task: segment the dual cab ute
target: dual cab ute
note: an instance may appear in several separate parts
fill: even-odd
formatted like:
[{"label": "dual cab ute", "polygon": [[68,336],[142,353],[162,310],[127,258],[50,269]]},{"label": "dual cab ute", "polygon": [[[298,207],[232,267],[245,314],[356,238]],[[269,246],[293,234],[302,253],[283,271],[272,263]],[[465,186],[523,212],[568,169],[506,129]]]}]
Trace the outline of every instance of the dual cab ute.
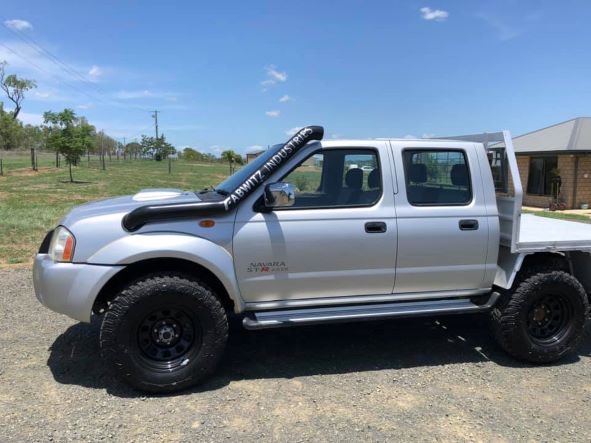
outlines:
[{"label": "dual cab ute", "polygon": [[167,392],[191,386],[213,372],[224,350],[228,334],[228,314],[241,315],[244,327],[253,329],[388,318],[489,312],[493,332],[500,346],[517,359],[538,363],[552,362],[575,350],[582,336],[591,290],[591,226],[521,214],[522,188],[509,132],[437,139],[404,140],[392,139],[322,141],[323,127],[305,127],[284,144],[273,147],[214,188],[196,192],[168,189],[144,190],[135,195],[86,204],[73,209],[45,239],[35,260],[34,280],[37,297],[46,307],[84,322],[102,314],[100,342],[103,353],[126,382],[144,391]]}]

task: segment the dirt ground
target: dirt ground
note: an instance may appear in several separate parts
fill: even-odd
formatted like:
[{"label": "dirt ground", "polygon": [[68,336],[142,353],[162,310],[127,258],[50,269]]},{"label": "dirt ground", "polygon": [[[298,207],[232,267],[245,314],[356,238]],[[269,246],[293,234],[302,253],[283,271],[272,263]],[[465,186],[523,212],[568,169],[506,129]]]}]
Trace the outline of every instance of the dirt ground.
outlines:
[{"label": "dirt ground", "polygon": [[113,378],[99,356],[98,321],[88,326],[44,309],[34,297],[29,269],[0,270],[0,441],[202,441],[403,441],[591,441],[591,339],[588,335],[578,353],[555,365],[537,367],[521,364],[505,356],[488,334],[484,317],[454,317],[260,331],[244,331],[237,322],[232,325],[229,347],[217,374],[200,387],[172,396],[151,397],[135,392]]}]

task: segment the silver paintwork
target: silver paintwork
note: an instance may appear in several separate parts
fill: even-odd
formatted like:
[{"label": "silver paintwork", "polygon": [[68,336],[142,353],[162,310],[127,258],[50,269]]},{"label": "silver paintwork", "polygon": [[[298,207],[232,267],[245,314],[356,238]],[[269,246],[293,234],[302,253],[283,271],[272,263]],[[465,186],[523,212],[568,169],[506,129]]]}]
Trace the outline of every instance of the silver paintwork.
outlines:
[{"label": "silver paintwork", "polygon": [[[473,290],[491,287],[496,269],[499,232],[498,215],[494,201],[495,196],[491,173],[486,162],[486,155],[481,145],[465,142],[453,142],[434,140],[417,140],[415,141],[391,141],[394,163],[398,177],[405,177],[401,151],[408,148],[421,149],[452,148],[461,150],[466,154],[471,174],[473,199],[470,204],[463,206],[414,206],[408,203],[405,180],[399,180],[400,191],[396,197],[395,207],[398,226],[398,257],[396,271],[395,293],[460,290]],[[463,231],[459,229],[459,222],[464,219],[473,219],[479,222],[479,229],[472,231]]]},{"label": "silver paintwork", "polygon": [[38,254],[35,259],[33,277],[35,292],[38,299],[42,304],[52,310],[66,315],[80,321],[89,322],[93,303],[101,288],[118,272],[124,267],[120,266],[100,266],[85,264],[59,263],[53,262],[48,254]]},{"label": "silver paintwork", "polygon": [[[502,246],[510,246],[512,254],[518,252],[517,244],[520,230],[520,219],[523,201],[523,189],[519,172],[517,162],[513,140],[509,131],[504,131],[500,132],[465,135],[446,137],[442,139],[470,141],[475,142],[482,145],[486,151],[495,148],[504,148],[506,152],[508,162],[509,170],[513,184],[513,193],[511,196],[507,195],[497,195],[496,199],[499,216],[500,228],[501,233],[500,242]],[[483,181],[483,185],[486,187],[487,183]]]},{"label": "silver paintwork", "polygon": [[[94,300],[104,285],[125,266],[148,259],[175,258],[191,261],[207,268],[218,278],[234,302],[236,312],[292,308],[309,309],[350,303],[365,304],[467,297],[490,292],[493,284],[505,288],[510,286],[526,254],[543,251],[591,251],[591,227],[555,220],[531,221],[528,216],[521,217],[521,185],[509,134],[504,132],[502,138],[506,144],[515,193],[513,197],[496,197],[485,148],[472,135],[467,141],[419,140],[346,140],[309,143],[267,179],[267,183],[278,182],[302,159],[316,150],[326,149],[372,147],[378,151],[382,173],[383,197],[372,207],[316,209],[279,208],[267,213],[256,212],[252,206],[264,193],[263,185],[244,199],[236,209],[211,217],[216,223],[212,228],[199,227],[199,219],[147,224],[131,234],[121,227],[122,218],[130,211],[146,204],[200,201],[194,193],[177,190],[145,190],[133,196],[115,198],[76,207],[60,223],[72,232],[76,239],[74,263],[54,263],[44,254],[37,255],[34,268],[35,290],[40,301],[51,309],[82,321],[89,321]],[[469,205],[450,207],[414,207],[407,202],[401,151],[405,148],[435,148],[464,149],[469,163],[474,199]],[[386,222],[387,232],[367,234],[363,225],[369,221]],[[481,227],[475,231],[460,231],[457,224],[460,219],[477,219]],[[252,272],[253,263],[274,264],[272,272]],[[576,257],[575,266],[582,269],[589,263],[585,255]]]},{"label": "silver paintwork", "polygon": [[[264,213],[255,212],[253,205],[260,195],[260,191],[254,193],[241,203],[237,211],[233,247],[236,273],[242,296],[246,303],[253,302],[383,294],[391,294],[394,286],[396,262],[397,238],[397,225],[394,207],[394,194],[391,182],[391,166],[388,160],[389,145],[385,141],[364,141],[345,143],[324,142],[308,145],[271,177],[269,181],[278,181],[298,163],[316,150],[343,147],[367,147],[376,149],[380,155],[383,180],[383,196],[373,207],[315,209],[307,208],[294,208]],[[277,272],[251,272],[251,262],[278,262],[287,265]],[[365,224],[368,220],[386,222],[387,229],[386,233],[370,234],[365,232]]]}]

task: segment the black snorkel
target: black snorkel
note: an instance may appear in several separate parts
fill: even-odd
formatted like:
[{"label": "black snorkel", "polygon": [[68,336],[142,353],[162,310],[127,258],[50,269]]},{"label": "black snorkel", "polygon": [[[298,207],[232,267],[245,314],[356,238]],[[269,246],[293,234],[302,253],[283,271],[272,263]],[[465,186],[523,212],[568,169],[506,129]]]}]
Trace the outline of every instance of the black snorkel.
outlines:
[{"label": "black snorkel", "polygon": [[309,142],[315,140],[322,140],[324,133],[323,126],[306,126],[300,130],[286,142],[281,149],[261,166],[248,178],[228,195],[224,200],[215,202],[175,203],[143,206],[135,209],[123,217],[122,226],[128,231],[132,232],[149,223],[166,221],[173,219],[184,219],[212,215],[229,211],[235,207],[256,189],[283,164],[287,161]]}]

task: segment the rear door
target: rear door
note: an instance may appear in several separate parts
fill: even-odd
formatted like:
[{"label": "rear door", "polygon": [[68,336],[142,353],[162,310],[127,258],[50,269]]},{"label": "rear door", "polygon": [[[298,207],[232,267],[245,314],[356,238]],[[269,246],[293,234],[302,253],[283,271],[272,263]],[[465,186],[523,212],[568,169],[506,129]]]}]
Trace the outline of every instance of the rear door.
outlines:
[{"label": "rear door", "polygon": [[[240,205],[237,214],[233,247],[236,272],[242,297],[249,303],[380,294],[391,294],[395,278],[396,242],[396,224],[393,205],[393,185],[391,179],[391,165],[386,142],[377,141],[370,144],[359,143],[354,146],[337,149],[318,149],[302,155],[273,180],[289,182],[296,187],[295,206],[287,208],[279,208],[267,213],[257,210],[257,205],[247,201]],[[262,188],[251,196],[254,203],[261,196]]]},{"label": "rear door", "polygon": [[398,247],[397,276],[394,293],[467,290],[482,289],[487,262],[489,228],[478,160],[473,144],[458,143],[458,147],[451,147],[435,142],[418,142],[413,146],[397,146],[393,151],[400,188],[396,203],[399,238]]}]

